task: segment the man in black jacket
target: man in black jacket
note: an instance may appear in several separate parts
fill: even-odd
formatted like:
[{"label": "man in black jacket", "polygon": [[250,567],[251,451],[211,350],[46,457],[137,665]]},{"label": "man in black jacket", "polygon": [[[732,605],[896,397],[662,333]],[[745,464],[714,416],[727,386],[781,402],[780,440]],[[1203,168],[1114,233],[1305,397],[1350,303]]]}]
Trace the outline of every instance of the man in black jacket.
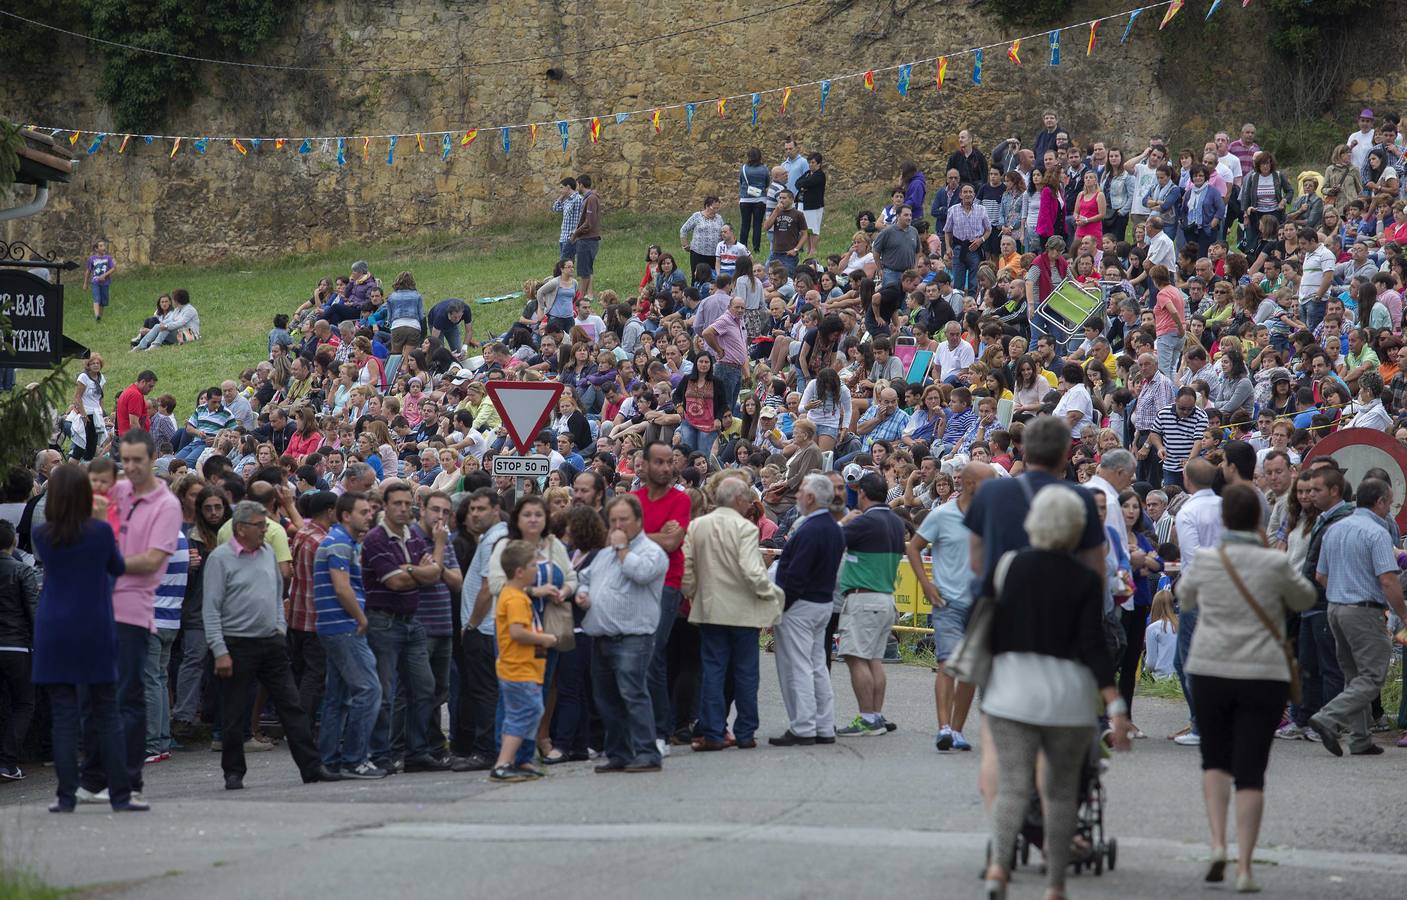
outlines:
[{"label": "man in black jacket", "polygon": [[280,407],[274,406],[269,409],[268,422],[255,431],[256,437],[262,442],[270,443],[278,456],[282,456],[286,451],[289,442],[297,430],[288,418],[287,413]]},{"label": "man in black jacket", "polygon": [[8,697],[8,716],[0,725],[0,780],[17,781],[25,777],[18,765],[18,754],[27,732],[35,707],[34,689],[31,680],[31,656],[34,622],[40,590],[38,574],[33,567],[15,558],[16,532],[13,523],[0,519],[0,688]]}]

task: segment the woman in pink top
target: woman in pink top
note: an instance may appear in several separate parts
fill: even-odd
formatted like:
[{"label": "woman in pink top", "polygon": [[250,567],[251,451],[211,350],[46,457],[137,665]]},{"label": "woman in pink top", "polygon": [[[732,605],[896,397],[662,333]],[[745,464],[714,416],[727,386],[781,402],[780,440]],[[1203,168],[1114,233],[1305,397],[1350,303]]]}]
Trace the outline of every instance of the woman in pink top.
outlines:
[{"label": "woman in pink top", "polygon": [[1106,202],[1105,197],[1098,184],[1098,175],[1091,169],[1085,172],[1083,178],[1083,189],[1076,199],[1075,221],[1076,227],[1075,236],[1077,240],[1091,235],[1097,244],[1102,240],[1103,230],[1103,221],[1106,211]]},{"label": "woman in pink top", "polygon": [[1170,378],[1175,377],[1181,354],[1182,338],[1185,328],[1184,298],[1181,292],[1172,284],[1169,270],[1163,265],[1154,265],[1148,271],[1149,278],[1157,292],[1153,310],[1156,336],[1155,347],[1157,352],[1159,369]]}]

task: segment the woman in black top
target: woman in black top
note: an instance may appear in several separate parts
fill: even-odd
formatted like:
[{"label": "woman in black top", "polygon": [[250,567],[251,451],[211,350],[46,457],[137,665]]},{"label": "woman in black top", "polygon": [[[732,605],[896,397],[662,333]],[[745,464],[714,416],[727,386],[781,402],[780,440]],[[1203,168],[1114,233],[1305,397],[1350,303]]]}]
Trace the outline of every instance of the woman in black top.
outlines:
[{"label": "woman in black top", "polygon": [[797,178],[796,183],[799,206],[803,213],[807,226],[807,255],[815,256],[818,247],[824,209],[825,199],[826,174],[822,168],[822,155],[816,151],[807,155],[809,170]]}]

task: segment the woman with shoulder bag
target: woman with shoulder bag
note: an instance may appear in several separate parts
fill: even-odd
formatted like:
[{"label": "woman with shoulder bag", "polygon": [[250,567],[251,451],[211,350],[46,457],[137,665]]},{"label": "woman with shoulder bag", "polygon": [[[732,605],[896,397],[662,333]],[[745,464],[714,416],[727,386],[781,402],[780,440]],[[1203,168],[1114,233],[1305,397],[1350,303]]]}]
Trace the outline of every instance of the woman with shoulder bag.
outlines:
[{"label": "woman with shoulder bag", "polygon": [[1000,772],[993,813],[992,856],[986,875],[986,897],[1005,898],[1016,835],[1023,824],[1035,775],[1037,754],[1045,755],[1045,776],[1041,791],[1045,813],[1047,900],[1063,898],[1072,840],[1075,834],[1080,776],[1094,741],[1098,712],[1094,698],[1102,694],[1112,730],[1111,741],[1116,749],[1128,749],[1130,728],[1125,702],[1119,697],[1103,628],[1103,579],[1075,556],[1074,549],[1084,532],[1086,505],[1073,488],[1053,484],[1035,494],[1024,524],[1032,546],[1003,559],[987,593],[995,593],[990,629],[991,672],[983,691],[982,709]]},{"label": "woman with shoulder bag", "polygon": [[1250,870],[1264,805],[1264,774],[1276,728],[1288,697],[1297,696],[1298,674],[1293,653],[1283,638],[1287,613],[1310,608],[1317,597],[1314,587],[1290,563],[1285,553],[1267,547],[1260,526],[1262,507],[1257,491],[1246,485],[1229,485],[1222,494],[1222,513],[1225,530],[1220,546],[1199,550],[1194,564],[1175,588],[1183,611],[1200,611],[1186,664],[1201,742],[1204,796],[1211,834],[1211,859],[1206,881],[1217,882],[1225,878],[1227,809],[1234,780],[1238,850],[1236,888],[1239,893],[1259,891]]},{"label": "woman with shoulder bag", "polygon": [[762,235],[762,225],[766,212],[766,194],[770,179],[770,171],[762,161],[762,154],[760,148],[752,148],[748,151],[746,163],[739,170],[739,196],[740,226],[737,238],[740,243],[751,248],[754,257],[759,253]]}]

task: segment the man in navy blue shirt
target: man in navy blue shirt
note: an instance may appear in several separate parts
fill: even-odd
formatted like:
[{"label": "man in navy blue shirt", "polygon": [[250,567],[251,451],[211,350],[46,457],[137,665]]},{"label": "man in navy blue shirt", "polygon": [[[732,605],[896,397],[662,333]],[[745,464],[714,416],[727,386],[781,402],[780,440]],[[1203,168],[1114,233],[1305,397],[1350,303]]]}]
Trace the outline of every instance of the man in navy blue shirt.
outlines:
[{"label": "man in navy blue shirt", "polygon": [[785,734],[768,739],[775,746],[810,745],[835,742],[834,699],[827,663],[825,631],[831,616],[837,575],[845,547],[844,537],[829,508],[835,492],[830,477],[819,472],[804,477],[796,499],[801,518],[789,538],[778,563],[777,581],[785,593],[785,609],[775,628],[775,653],[781,690],[790,725]]}]

